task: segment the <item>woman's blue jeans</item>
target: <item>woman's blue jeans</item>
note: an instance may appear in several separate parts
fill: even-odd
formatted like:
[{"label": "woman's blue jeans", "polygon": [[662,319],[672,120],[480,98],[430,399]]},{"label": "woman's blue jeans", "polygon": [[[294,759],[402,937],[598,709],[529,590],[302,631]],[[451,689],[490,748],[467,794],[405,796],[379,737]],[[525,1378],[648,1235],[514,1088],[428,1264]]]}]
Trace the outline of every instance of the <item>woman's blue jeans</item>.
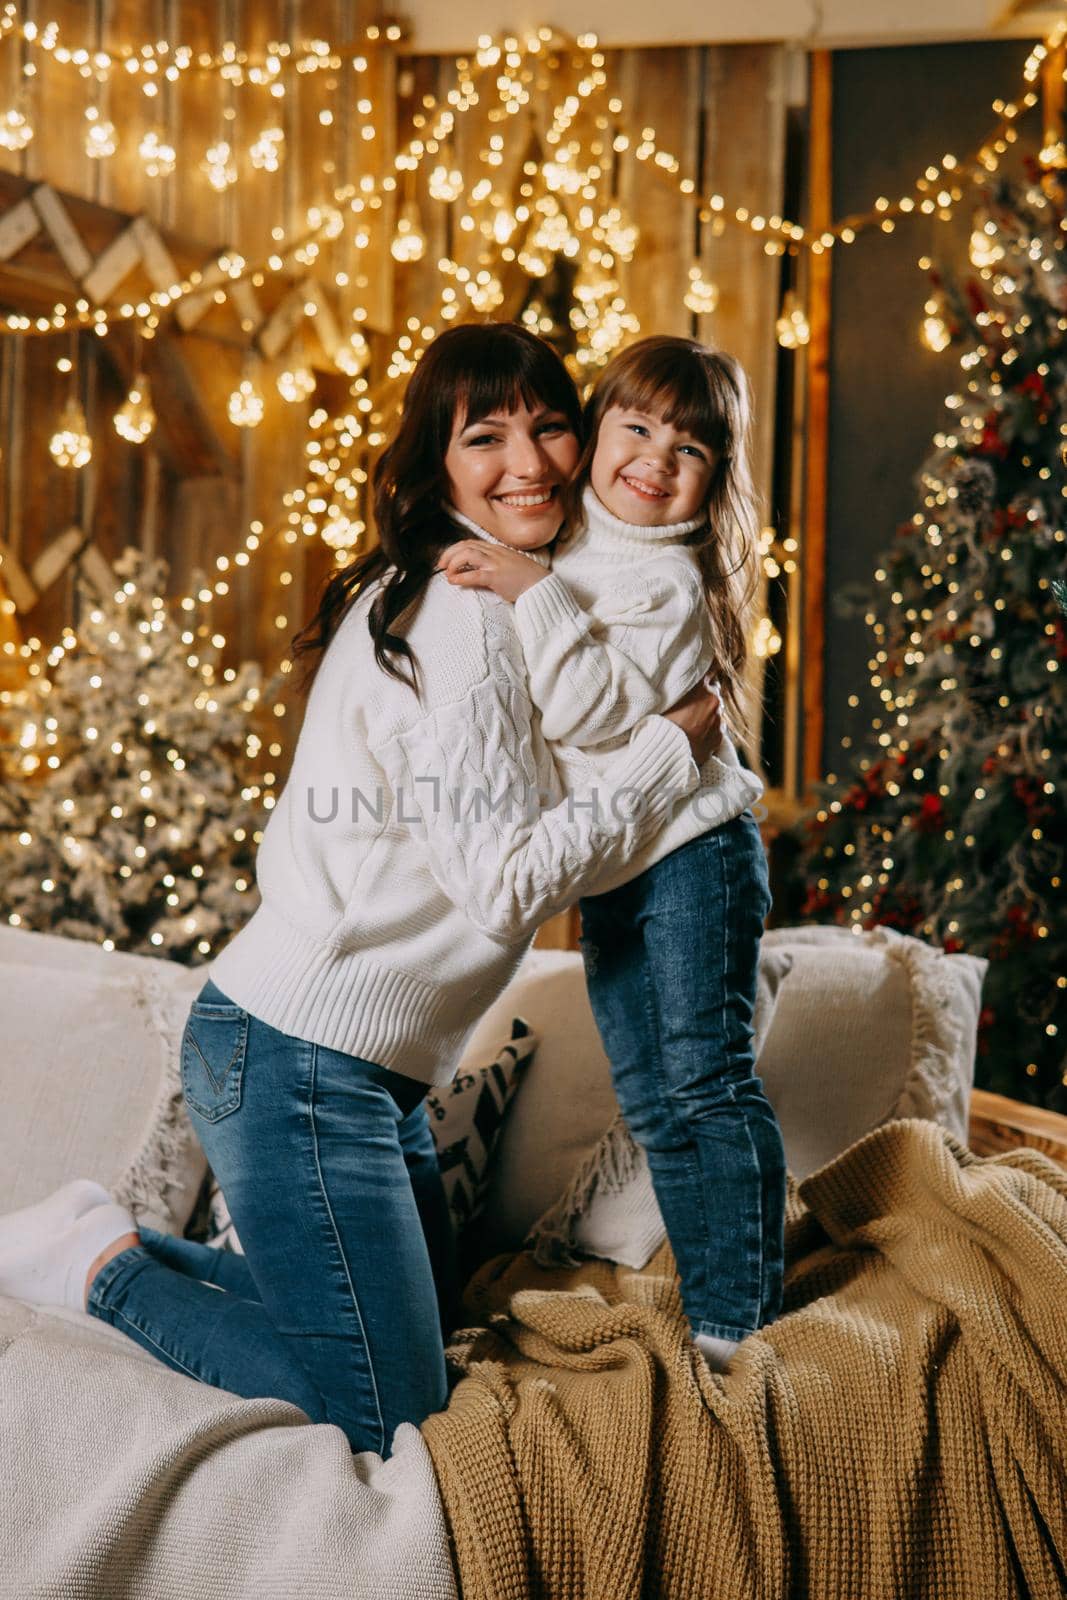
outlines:
[{"label": "woman's blue jeans", "polygon": [[182,1042],[182,1080],[189,1116],[228,1203],[245,1257],[143,1229],[141,1245],[116,1255],[96,1276],[87,1303],[91,1313],[120,1329],[171,1367],[243,1397],[278,1397],[297,1404],[312,1419],[341,1426],[353,1448],[387,1455],[398,1423],[420,1423],[448,1399],[442,1337],[459,1302],[455,1242],[425,1107],[426,1085],[359,1059],[282,1033],[238,1007],[209,980],[191,1007]]},{"label": "woman's blue jeans", "polygon": [[785,1162],[779,1126],[755,1071],[752,1024],[761,934],[771,903],[766,861],[757,823],[748,811],[671,853],[635,879],[606,894],[581,900],[582,944],[590,1000],[609,1061],[619,1105],[635,1140],[646,1150],[654,1188],[678,1268],[684,1307],[693,1332],[738,1341],[777,1316],[782,1294]]}]

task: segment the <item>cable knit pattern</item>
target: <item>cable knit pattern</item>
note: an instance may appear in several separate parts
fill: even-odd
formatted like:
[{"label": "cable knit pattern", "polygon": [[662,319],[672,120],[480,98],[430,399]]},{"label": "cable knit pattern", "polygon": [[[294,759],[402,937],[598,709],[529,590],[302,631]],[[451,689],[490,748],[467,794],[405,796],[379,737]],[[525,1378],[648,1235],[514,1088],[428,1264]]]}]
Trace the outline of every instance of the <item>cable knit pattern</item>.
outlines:
[{"label": "cable knit pattern", "polygon": [[[555,552],[551,574],[524,592],[515,604],[515,618],[527,669],[530,694],[542,717],[542,731],[555,746],[560,773],[568,789],[583,786],[622,746],[641,718],[670,708],[704,678],[714,660],[711,627],[700,570],[689,540],[704,524],[704,518],[654,528],[628,524],[610,514],[589,485],[583,493],[584,526]],[[740,814],[760,798],[764,787],[753,773],[742,767],[732,742],[725,735],[718,751],[703,767],[701,788],[644,851],[597,888],[605,890],[633,877],[683,844]]]},{"label": "cable knit pattern", "polygon": [[328,648],[313,685],[289,777],[263,834],[256,870],[262,905],[210,966],[211,979],[245,1009],[286,1033],[377,1062],[432,1085],[449,1082],[472,1024],[509,980],[539,922],[599,883],[605,872],[622,872],[699,780],[686,738],[677,726],[656,715],[643,719],[626,747],[595,773],[578,754],[585,781],[567,796],[529,700],[512,608],[493,596],[450,586],[443,577],[434,579],[405,629],[420,670],[418,693],[377,668],[367,621],[371,592],[354,603]]}]

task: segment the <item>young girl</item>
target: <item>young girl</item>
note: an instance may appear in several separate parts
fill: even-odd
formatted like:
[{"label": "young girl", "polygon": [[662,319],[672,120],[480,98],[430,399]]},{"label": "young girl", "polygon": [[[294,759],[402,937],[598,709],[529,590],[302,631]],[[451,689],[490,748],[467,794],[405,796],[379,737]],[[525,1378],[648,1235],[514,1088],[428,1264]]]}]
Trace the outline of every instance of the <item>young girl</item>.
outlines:
[{"label": "young girl", "polygon": [[[781,1300],[785,1167],[780,1130],[753,1067],[752,1021],[761,933],[771,903],[764,851],[750,806],[763,790],[726,739],[702,770],[703,788],[678,807],[673,819],[636,859],[598,879],[596,896],[581,900],[582,942],[590,999],[609,1059],[620,1106],[635,1139],[643,1146],[680,1274],[683,1300],[697,1342],[711,1366],[722,1367],[741,1339],[776,1316]],[[657,337],[634,344],[605,370],[587,406],[587,439],[573,482],[581,519],[577,535],[557,548],[550,574],[521,555],[474,539],[451,548],[442,562],[451,583],[489,588],[513,603],[533,699],[569,789],[581,789],[644,715],[662,710],[709,676],[722,682],[726,706],[743,726],[740,695],[755,558],[756,510],[747,457],[750,409],[746,376],[735,359],[682,338]]]}]

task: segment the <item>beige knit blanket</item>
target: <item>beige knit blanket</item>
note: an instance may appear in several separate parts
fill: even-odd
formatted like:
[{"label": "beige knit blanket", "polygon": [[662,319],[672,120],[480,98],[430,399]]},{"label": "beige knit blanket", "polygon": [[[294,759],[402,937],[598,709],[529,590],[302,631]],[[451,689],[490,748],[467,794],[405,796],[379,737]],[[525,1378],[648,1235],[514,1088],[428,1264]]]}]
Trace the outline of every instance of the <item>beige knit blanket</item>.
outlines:
[{"label": "beige knit blanket", "polygon": [[786,1600],[1053,1599],[1067,1592],[1067,1175],[1034,1151],[977,1159],[930,1123],[902,1120],[875,1131],[798,1187],[787,1226],[787,1308],[777,1324],[746,1342],[726,1377],[711,1377],[692,1356],[666,1246],[640,1275],[601,1263],[551,1271],[535,1266],[528,1253],[495,1259],[471,1284],[467,1310],[492,1326],[478,1337],[448,1409],[422,1425],[440,1481],[466,1600]]}]

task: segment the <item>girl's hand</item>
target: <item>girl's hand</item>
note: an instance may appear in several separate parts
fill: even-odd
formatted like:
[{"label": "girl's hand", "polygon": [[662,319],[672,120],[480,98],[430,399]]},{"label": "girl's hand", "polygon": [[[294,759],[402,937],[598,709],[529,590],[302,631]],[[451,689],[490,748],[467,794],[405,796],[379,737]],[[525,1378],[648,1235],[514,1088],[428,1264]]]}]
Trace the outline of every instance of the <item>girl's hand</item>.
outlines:
[{"label": "girl's hand", "polygon": [[548,570],[521,552],[471,538],[449,546],[440,557],[435,570],[444,573],[449,583],[459,586],[487,589],[513,604],[521,594],[548,575]]},{"label": "girl's hand", "polygon": [[693,757],[698,767],[702,767],[709,756],[717,750],[722,739],[721,703],[718,695],[708,689],[703,680],[663,715],[680,726],[689,739]]}]

